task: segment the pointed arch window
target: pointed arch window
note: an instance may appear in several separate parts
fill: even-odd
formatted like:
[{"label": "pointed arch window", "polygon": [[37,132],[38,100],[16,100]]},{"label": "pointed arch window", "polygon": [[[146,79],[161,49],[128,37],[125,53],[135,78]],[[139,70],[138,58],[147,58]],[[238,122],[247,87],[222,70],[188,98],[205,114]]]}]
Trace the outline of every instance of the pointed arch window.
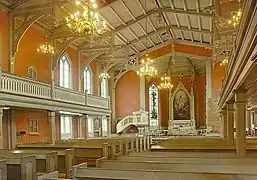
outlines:
[{"label": "pointed arch window", "polygon": [[85,68],[83,73],[84,79],[84,93],[87,89],[87,93],[89,94],[93,94],[93,83],[92,76],[92,72],[89,66],[88,66],[86,67]]},{"label": "pointed arch window", "polygon": [[100,86],[101,92],[101,97],[107,98],[108,96],[108,79],[107,78],[103,78],[101,82],[101,86],[100,84],[101,88]]},{"label": "pointed arch window", "polygon": [[70,88],[72,87],[71,80],[72,73],[71,72],[71,65],[69,61],[67,56],[65,55],[63,55],[60,60],[60,85],[61,87]]},{"label": "pointed arch window", "polygon": [[157,86],[154,84],[152,84],[149,88],[149,108],[150,122],[150,126],[158,126],[159,124],[159,95]]}]

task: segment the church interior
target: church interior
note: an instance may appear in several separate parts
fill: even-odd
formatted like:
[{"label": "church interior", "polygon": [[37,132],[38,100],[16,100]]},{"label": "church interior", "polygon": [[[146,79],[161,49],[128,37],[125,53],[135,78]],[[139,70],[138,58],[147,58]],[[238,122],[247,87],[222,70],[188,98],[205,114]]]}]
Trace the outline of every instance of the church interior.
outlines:
[{"label": "church interior", "polygon": [[168,179],[187,180],[257,180],[257,97],[257,0],[0,0],[0,180],[116,180],[164,180]]}]

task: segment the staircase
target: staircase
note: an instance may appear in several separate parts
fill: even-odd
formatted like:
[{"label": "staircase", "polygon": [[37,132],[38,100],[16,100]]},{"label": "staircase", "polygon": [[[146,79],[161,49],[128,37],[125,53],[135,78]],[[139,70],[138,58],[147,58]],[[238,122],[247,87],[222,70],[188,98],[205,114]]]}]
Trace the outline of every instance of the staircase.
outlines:
[{"label": "staircase", "polygon": [[121,133],[123,131],[131,125],[134,125],[138,127],[147,127],[149,122],[148,113],[147,111],[136,111],[138,112],[133,112],[133,114],[131,115],[126,116],[126,117],[119,121],[117,125],[116,124],[117,133]]}]

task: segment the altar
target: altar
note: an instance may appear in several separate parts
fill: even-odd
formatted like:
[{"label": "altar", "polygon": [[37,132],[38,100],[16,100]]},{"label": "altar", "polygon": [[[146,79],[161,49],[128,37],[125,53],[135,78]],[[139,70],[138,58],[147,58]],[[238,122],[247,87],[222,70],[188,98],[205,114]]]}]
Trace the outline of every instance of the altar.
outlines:
[{"label": "altar", "polygon": [[196,124],[195,125],[194,104],[194,99],[193,88],[191,88],[191,92],[190,92],[186,89],[182,83],[179,83],[179,84],[174,92],[170,94],[169,101],[169,119],[168,134],[171,135],[179,136],[192,135],[197,135]]}]

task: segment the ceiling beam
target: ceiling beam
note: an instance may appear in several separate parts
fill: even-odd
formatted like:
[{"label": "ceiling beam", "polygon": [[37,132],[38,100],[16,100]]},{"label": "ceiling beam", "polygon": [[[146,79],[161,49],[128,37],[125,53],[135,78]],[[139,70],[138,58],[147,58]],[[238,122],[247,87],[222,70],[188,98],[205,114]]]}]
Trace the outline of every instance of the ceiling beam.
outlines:
[{"label": "ceiling beam", "polygon": [[[114,33],[116,33],[128,27],[129,27],[134,24],[157,13],[166,12],[177,13],[193,15],[204,16],[211,18],[213,18],[212,14],[208,13],[193,11],[186,11],[178,9],[173,9],[168,7],[164,7],[162,8],[157,8],[148,12],[147,13],[140,16],[128,22],[126,22],[126,25],[122,24],[122,25],[117,27],[114,29]],[[61,36],[60,33],[61,29],[60,31],[57,27],[56,30],[52,31],[51,37],[52,36],[53,38],[60,37],[70,37],[74,35],[70,32],[63,32]],[[97,39],[101,39],[105,37],[107,37],[111,35],[111,32],[106,32],[98,37]]]},{"label": "ceiling beam", "polygon": [[[161,32],[162,31],[166,30],[167,28],[180,29],[187,31],[198,32],[199,32],[199,29],[194,29],[196,28],[188,29],[187,27],[183,27],[177,28],[179,27],[173,25],[171,26],[164,27],[157,29],[155,30],[157,31],[153,31],[149,33],[147,34],[149,35],[144,35],[140,37],[139,38],[129,42],[126,44],[130,46],[133,45],[133,44],[143,40],[144,39],[148,37],[156,34]],[[203,43],[193,42],[199,45],[201,44],[203,46],[207,45],[208,46],[207,42],[206,44]],[[86,47],[80,47],[80,49],[85,49],[83,50],[89,49],[89,46],[84,46]],[[201,32],[206,33],[213,33],[206,30],[202,30]],[[186,40],[185,41],[186,43]]]},{"label": "ceiling beam", "polygon": [[9,7],[4,4],[5,3],[0,2],[0,9],[1,9],[6,12],[9,12],[10,11]]}]

